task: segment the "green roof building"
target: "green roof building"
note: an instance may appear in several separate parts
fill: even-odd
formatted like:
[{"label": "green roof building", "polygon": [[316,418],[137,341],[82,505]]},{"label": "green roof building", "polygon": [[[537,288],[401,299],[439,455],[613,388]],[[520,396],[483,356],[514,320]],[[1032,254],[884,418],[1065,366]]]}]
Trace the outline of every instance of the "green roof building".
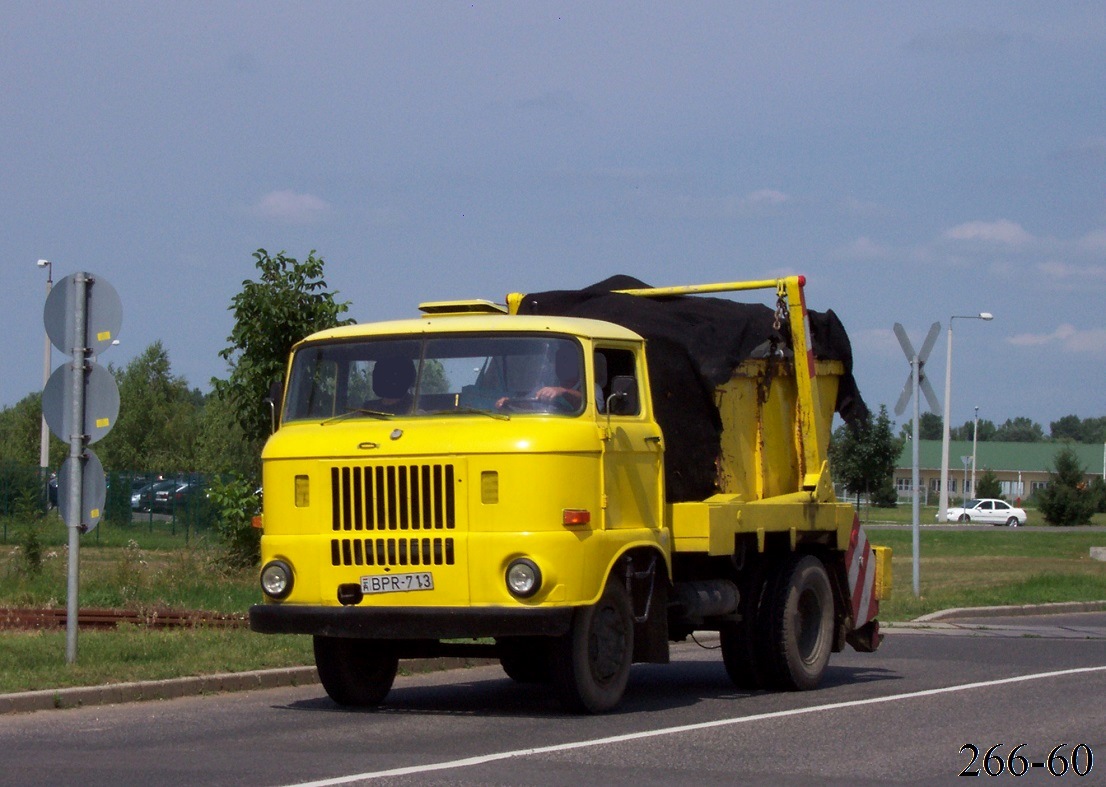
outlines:
[{"label": "green roof building", "polygon": [[[1087,482],[1096,477],[1106,478],[1106,445],[1045,442],[1034,443],[981,441],[976,443],[976,479],[986,469],[991,470],[1001,483],[1004,497],[1010,501],[1025,500],[1048,483],[1057,453],[1065,447],[1072,447],[1085,471]],[[949,452],[949,487],[950,503],[973,496],[972,465],[972,441],[951,441]],[[940,490],[941,460],[941,440],[921,440],[919,444],[919,476],[923,504],[936,503]],[[911,497],[912,457],[911,441],[907,440],[899,457],[894,474],[894,481],[899,497]]]}]

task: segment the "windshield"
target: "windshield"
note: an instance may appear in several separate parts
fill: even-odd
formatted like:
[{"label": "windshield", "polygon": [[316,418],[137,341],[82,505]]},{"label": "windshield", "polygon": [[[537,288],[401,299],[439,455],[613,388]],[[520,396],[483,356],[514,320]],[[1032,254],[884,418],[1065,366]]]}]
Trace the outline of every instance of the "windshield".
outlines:
[{"label": "windshield", "polygon": [[284,421],[366,417],[386,419],[398,416],[483,412],[499,417],[519,413],[578,415],[585,407],[581,345],[573,338],[548,334],[536,335],[495,334],[491,335],[455,335],[412,338],[389,338],[308,344],[298,349],[293,360],[283,415]]}]

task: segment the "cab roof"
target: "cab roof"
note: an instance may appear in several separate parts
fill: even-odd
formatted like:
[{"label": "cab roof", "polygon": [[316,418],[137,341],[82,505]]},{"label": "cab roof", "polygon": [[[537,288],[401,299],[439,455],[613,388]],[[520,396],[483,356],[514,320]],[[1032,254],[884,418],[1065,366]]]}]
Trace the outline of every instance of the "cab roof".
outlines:
[{"label": "cab roof", "polygon": [[310,335],[297,344],[329,340],[345,340],[389,336],[500,332],[519,333],[549,333],[568,334],[590,339],[642,341],[642,337],[636,332],[610,322],[588,318],[526,315],[492,314],[454,314],[429,317],[347,325],[325,330]]}]

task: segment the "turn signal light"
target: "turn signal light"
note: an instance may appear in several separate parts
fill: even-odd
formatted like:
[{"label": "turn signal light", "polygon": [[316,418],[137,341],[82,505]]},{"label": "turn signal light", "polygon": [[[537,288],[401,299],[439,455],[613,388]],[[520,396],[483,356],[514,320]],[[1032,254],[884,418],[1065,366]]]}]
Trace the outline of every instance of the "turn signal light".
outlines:
[{"label": "turn signal light", "polygon": [[567,527],[578,526],[585,526],[590,524],[591,518],[590,511],[581,509],[564,509],[562,513],[562,519],[563,525]]}]

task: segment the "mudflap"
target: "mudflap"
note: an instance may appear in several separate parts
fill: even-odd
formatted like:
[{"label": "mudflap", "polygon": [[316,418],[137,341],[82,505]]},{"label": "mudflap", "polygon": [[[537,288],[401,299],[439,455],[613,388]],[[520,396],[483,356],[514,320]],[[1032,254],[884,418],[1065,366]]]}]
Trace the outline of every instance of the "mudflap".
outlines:
[{"label": "mudflap", "polygon": [[879,621],[873,619],[861,627],[846,633],[846,642],[858,652],[868,653],[875,652],[881,644],[883,636],[879,631]]}]

